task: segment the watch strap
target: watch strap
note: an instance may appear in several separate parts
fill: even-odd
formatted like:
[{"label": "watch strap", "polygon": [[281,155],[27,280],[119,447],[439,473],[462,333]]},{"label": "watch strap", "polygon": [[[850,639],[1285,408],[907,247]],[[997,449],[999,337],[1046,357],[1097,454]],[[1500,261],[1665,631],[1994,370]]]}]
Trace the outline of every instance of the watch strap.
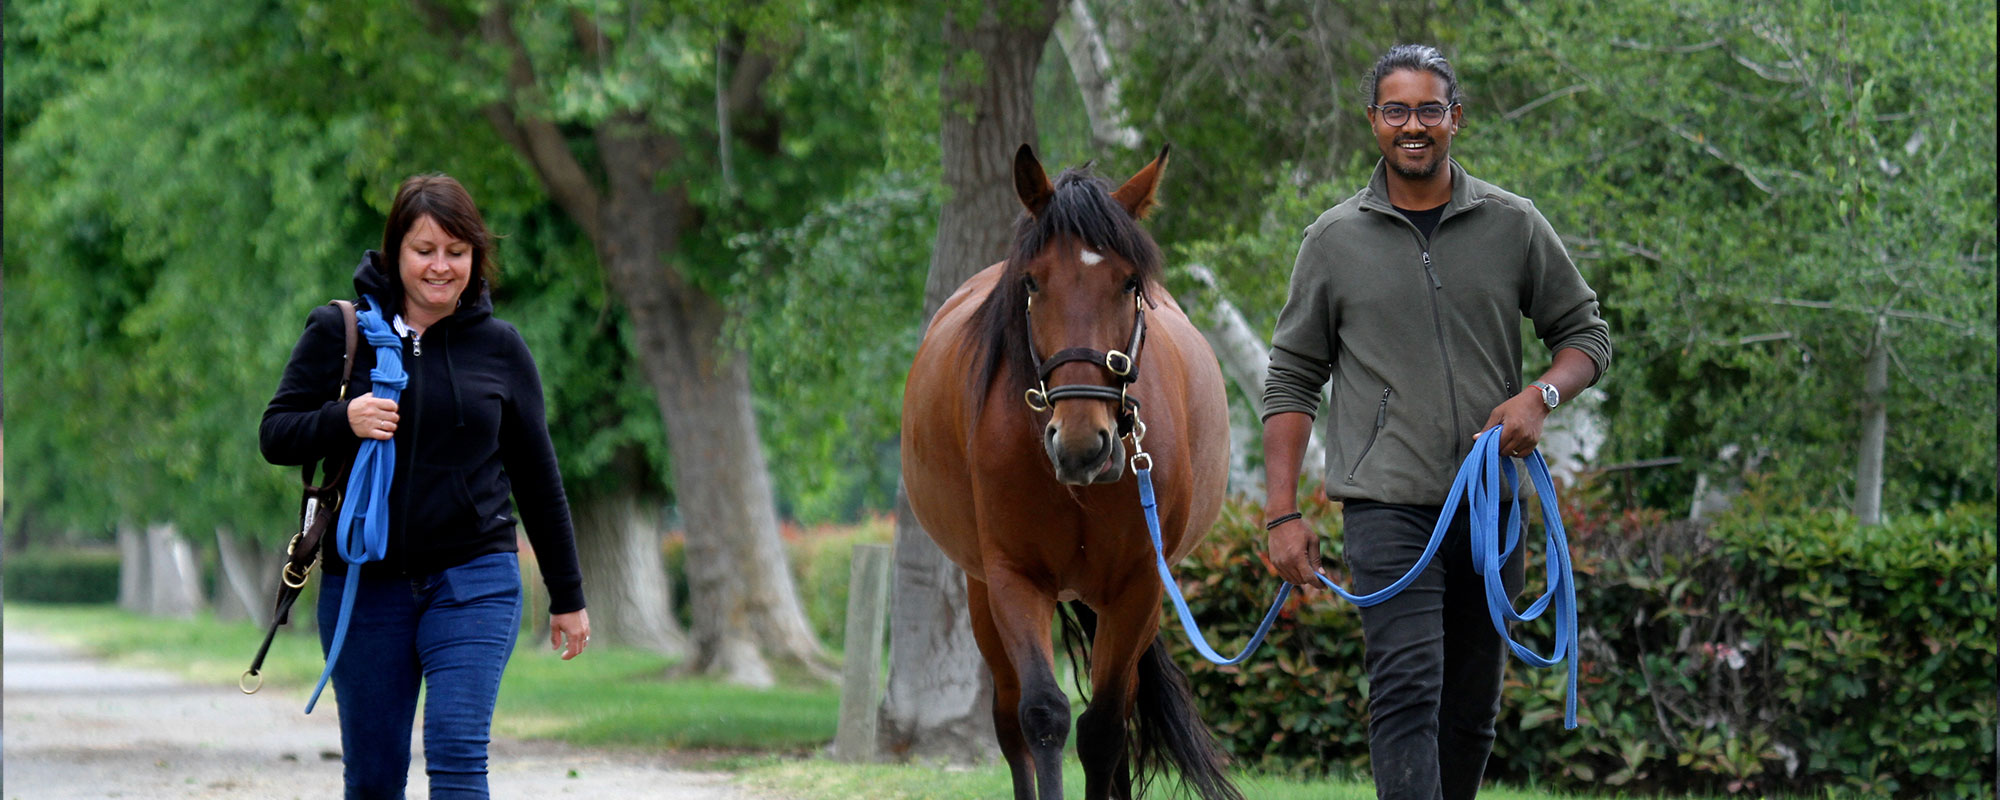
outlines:
[{"label": "watch strap", "polygon": [[1541,390],[1545,404],[1550,410],[1555,408],[1561,403],[1561,392],[1551,384],[1541,381],[1535,381],[1530,385]]}]

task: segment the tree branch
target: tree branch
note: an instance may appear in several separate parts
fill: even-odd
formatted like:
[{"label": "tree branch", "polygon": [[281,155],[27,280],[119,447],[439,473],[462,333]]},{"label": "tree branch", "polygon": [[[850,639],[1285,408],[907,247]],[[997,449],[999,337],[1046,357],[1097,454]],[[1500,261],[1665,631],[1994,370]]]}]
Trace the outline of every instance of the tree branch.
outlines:
[{"label": "tree branch", "polygon": [[1612,45],[1624,48],[1649,52],[1683,54],[1699,52],[1723,46],[1725,42],[1720,36],[1709,41],[1688,45],[1656,45],[1629,39],[1615,38],[1611,40]]},{"label": "tree branch", "polygon": [[1546,94],[1503,115],[1503,120],[1513,120],[1546,103],[1591,89],[1591,85],[1584,83],[1578,83]]},{"label": "tree branch", "polygon": [[1778,297],[1765,298],[1769,304],[1829,310],[1833,310],[1872,315],[1880,315],[1895,318],[1934,323],[1956,328],[1968,335],[1977,334],[1980,329],[1976,326],[1948,318],[1925,313],[1883,308],[1871,308],[1849,304]]},{"label": "tree branch", "polygon": [[[480,109],[497,133],[510,147],[527,159],[545,188],[595,242],[601,231],[597,210],[601,206],[600,194],[570,151],[558,127],[546,120],[524,120],[518,106],[519,98],[537,90],[532,66],[508,18],[510,8],[504,3],[497,4],[471,27],[464,24],[449,11],[432,0],[410,0],[414,9],[435,29],[446,32],[453,56],[462,61],[468,57],[466,39],[477,32],[486,43],[497,46],[511,57],[505,80],[510,90],[507,99],[486,104]],[[593,27],[586,43],[583,29],[579,28],[579,41],[589,52],[600,40]]]},{"label": "tree branch", "polygon": [[1099,145],[1134,149],[1140,145],[1141,135],[1128,124],[1120,96],[1120,87],[1113,73],[1113,63],[1102,33],[1083,0],[1068,0],[1064,14],[1058,20],[1055,31],[1083,100],[1094,138]]},{"label": "tree branch", "polygon": [[566,138],[555,122],[520,112],[520,98],[535,96],[539,92],[532,64],[511,23],[509,5],[501,3],[496,5],[478,22],[482,39],[509,55],[506,82],[510,90],[509,99],[487,107],[487,116],[505,140],[528,159],[552,197],[594,241],[600,241],[603,230],[599,214],[602,194],[569,148]]},{"label": "tree branch", "polygon": [[1798,74],[1796,65],[1785,67],[1791,74],[1787,74],[1779,69],[1761,64],[1753,61],[1739,53],[1732,52],[1731,55],[1734,60],[1766,80],[1782,83],[1804,83],[1804,78]]},{"label": "tree branch", "polygon": [[1602,248],[1608,245],[1615,247],[1623,252],[1643,258],[1656,263],[1664,263],[1664,258],[1661,254],[1641,246],[1625,242],[1607,242],[1603,239],[1560,235],[1566,246],[1579,249]]}]

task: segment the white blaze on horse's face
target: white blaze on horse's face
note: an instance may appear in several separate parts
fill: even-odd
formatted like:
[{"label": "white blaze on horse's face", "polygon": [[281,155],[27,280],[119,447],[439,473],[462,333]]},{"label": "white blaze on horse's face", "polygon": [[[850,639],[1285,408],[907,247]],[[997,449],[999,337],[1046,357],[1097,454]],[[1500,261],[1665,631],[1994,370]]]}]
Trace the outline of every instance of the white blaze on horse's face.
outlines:
[{"label": "white blaze on horse's face", "polygon": [[[1068,348],[1086,348],[1102,352],[1127,349],[1132,333],[1136,269],[1118,253],[1100,253],[1077,242],[1052,246],[1030,265],[1033,293],[1030,335],[1044,360]],[[1043,432],[1043,444],[1060,483],[1079,485],[1117,481],[1123,474],[1124,447],[1119,435],[1117,402],[1093,398],[1071,398],[1055,403]],[[1049,389],[1070,385],[1092,385],[1116,388],[1118,384],[1102,364],[1092,361],[1073,361],[1054,367],[1045,383]],[[1075,253],[1065,260],[1063,253]]]}]

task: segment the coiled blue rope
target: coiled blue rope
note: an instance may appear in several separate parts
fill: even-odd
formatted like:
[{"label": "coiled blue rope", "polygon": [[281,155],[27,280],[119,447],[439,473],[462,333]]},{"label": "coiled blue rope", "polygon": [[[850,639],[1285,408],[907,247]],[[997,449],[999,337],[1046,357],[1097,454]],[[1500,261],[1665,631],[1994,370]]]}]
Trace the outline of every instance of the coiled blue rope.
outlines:
[{"label": "coiled blue rope", "polygon": [[[1411,569],[1388,587],[1366,595],[1355,595],[1320,574],[1320,583],[1361,608],[1379,604],[1402,590],[1426,568],[1440,546],[1461,500],[1469,506],[1472,564],[1483,579],[1491,619],[1497,632],[1515,655],[1531,665],[1545,668],[1568,659],[1568,682],[1564,719],[1565,729],[1576,729],[1578,653],[1574,577],[1556,494],[1545,460],[1537,450],[1526,459],[1541,502],[1548,547],[1548,590],[1524,611],[1516,612],[1502,581],[1501,566],[1520,542],[1521,518],[1518,502],[1514,503],[1507,524],[1507,537],[1503,548],[1499,533],[1500,480],[1504,476],[1514,499],[1518,500],[1518,482],[1513,462],[1499,457],[1500,425],[1479,435],[1456,476],[1429,542]],[[1149,469],[1134,468],[1160,578],[1191,643],[1204,658],[1223,667],[1242,662],[1260,646],[1293,586],[1282,583],[1278,596],[1241,654],[1226,660],[1207,645],[1165,560]],[[1511,638],[1506,622],[1537,620],[1552,604],[1555,610],[1556,641],[1552,655],[1543,658]]]},{"label": "coiled blue rope", "polygon": [[[387,440],[365,439],[357,451],[336,523],[336,550],[347,565],[347,575],[338,618],[323,671],[304,709],[309,715],[334,670],[348,629],[362,564],[385,558],[388,538],[388,504],[395,463],[395,443],[393,438]],[[357,325],[370,346],[376,348],[377,361],[370,373],[374,396],[396,402],[409,381],[401,360],[401,340],[380,312],[381,305],[372,297],[364,295],[368,308],[356,310]]]}]

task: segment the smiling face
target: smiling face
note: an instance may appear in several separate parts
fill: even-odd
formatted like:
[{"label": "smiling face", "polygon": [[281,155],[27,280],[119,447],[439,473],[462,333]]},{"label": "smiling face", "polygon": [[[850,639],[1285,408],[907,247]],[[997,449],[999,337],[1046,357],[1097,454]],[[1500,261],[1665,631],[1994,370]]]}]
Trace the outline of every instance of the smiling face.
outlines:
[{"label": "smiling face", "polygon": [[411,324],[424,328],[452,314],[470,281],[474,259],[474,245],[447,233],[432,216],[426,214],[419,217],[404,236],[399,252],[399,271],[405,298],[405,317]]},{"label": "smiling face", "polygon": [[[1369,118],[1379,146],[1389,168],[1402,178],[1413,181],[1426,181],[1436,177],[1448,158],[1450,141],[1458,130],[1463,108],[1451,104],[1448,84],[1444,78],[1426,70],[1400,69],[1381,77],[1377,85],[1375,106],[1399,105],[1412,111],[1401,126],[1387,124],[1379,110],[1370,109]],[[1446,120],[1434,127],[1424,127],[1415,110],[1427,105],[1447,106]]]}]

